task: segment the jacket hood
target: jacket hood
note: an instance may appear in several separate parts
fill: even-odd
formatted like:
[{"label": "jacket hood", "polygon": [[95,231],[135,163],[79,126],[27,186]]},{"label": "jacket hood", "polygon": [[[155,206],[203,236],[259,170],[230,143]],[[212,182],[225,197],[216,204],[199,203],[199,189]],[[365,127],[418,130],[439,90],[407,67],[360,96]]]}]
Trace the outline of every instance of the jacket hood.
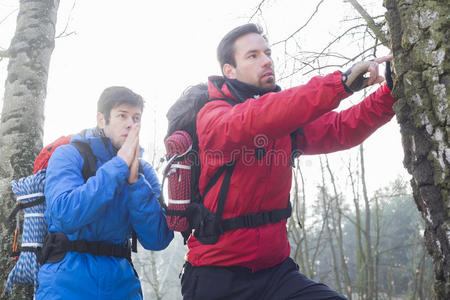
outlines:
[{"label": "jacket hood", "polygon": [[86,129],[77,134],[74,135],[71,140],[71,143],[76,142],[80,142],[88,144],[91,148],[95,156],[99,159],[102,164],[107,161],[117,154],[117,150],[115,150],[109,138],[105,137],[103,131],[98,128],[92,128],[90,129]]}]

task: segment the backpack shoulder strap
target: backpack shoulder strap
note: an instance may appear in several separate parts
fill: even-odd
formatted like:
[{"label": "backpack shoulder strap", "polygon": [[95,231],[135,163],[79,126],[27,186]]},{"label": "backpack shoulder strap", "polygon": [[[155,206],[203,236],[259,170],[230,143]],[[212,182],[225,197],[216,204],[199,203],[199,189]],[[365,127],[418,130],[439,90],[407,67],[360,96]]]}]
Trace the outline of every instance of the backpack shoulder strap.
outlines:
[{"label": "backpack shoulder strap", "polygon": [[299,147],[298,145],[297,138],[297,134],[304,135],[302,128],[299,128],[290,134],[291,142],[291,153],[290,160],[291,166],[294,166],[294,162],[295,158],[299,156],[302,152]]},{"label": "backpack shoulder strap", "polygon": [[[235,160],[229,164],[224,165],[225,170],[225,174],[219,193],[218,198],[218,202],[217,206],[216,215],[221,220],[223,215],[225,204],[227,197],[230,183],[232,174],[234,170],[236,164]],[[205,195],[207,191],[205,189]],[[217,175],[218,171],[215,175]]]},{"label": "backpack shoulder strap", "polygon": [[97,159],[93,153],[91,147],[86,143],[74,141],[70,143],[78,150],[82,157],[84,161],[84,163],[82,169],[82,174],[85,181],[87,181],[90,177],[94,176],[97,170]]}]

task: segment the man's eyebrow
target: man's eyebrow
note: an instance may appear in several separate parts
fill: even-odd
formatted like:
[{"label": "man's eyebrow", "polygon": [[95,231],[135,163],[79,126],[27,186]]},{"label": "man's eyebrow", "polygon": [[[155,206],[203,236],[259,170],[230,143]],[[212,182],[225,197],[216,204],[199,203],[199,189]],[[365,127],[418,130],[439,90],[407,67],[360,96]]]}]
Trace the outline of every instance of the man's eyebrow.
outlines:
[{"label": "man's eyebrow", "polygon": [[[117,111],[120,112],[130,113],[128,110],[124,109],[120,109],[120,110]],[[134,114],[136,115],[136,114],[140,115],[143,113],[138,112]]]},{"label": "man's eyebrow", "polygon": [[245,54],[246,55],[253,53],[255,53],[259,51],[255,49],[250,49],[252,50],[248,50]]},{"label": "man's eyebrow", "polygon": [[[249,50],[244,54],[247,55],[252,53],[256,53],[260,50],[256,49],[251,49]],[[271,53],[271,49],[269,48],[267,48],[262,51],[265,52],[270,51]]]}]

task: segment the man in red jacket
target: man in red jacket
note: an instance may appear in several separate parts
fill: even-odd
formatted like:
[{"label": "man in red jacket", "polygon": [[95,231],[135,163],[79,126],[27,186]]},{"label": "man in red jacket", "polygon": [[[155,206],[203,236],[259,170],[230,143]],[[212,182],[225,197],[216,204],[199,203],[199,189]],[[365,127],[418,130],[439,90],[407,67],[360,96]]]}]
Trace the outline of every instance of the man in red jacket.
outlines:
[{"label": "man in red jacket", "polygon": [[[394,114],[392,106],[396,100],[390,94],[390,90],[385,84],[360,103],[339,113],[332,111],[342,100],[354,92],[385,80],[378,73],[378,64],[390,60],[391,56],[358,63],[344,73],[337,71],[324,77],[318,76],[313,78],[306,84],[282,91],[276,84],[271,51],[259,28],[253,24],[247,24],[234,29],[223,38],[218,47],[218,57],[224,76],[209,77],[208,91],[211,100],[200,111],[197,118],[197,129],[201,167],[199,186],[205,206],[221,220],[213,231],[219,234],[210,236],[211,228],[202,228],[189,237],[187,258],[182,277],[182,295],[186,299],[346,299],[325,285],[314,282],[299,272],[298,267],[289,256],[290,250],[286,228],[286,220],[291,214],[289,199],[291,184],[291,161],[295,155],[328,153],[350,148],[360,143],[378,128],[390,120]],[[370,77],[364,77],[369,71]]]}]

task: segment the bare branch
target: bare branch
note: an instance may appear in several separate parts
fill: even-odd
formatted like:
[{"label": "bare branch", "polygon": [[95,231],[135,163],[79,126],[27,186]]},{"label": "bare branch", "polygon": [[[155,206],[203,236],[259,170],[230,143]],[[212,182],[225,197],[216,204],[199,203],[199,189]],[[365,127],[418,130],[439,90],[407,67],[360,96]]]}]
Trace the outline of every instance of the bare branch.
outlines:
[{"label": "bare branch", "polygon": [[358,12],[364,19],[366,21],[367,25],[381,42],[383,44],[388,47],[388,40],[385,34],[380,28],[374,21],[374,20],[358,2],[357,0],[346,0],[346,2],[349,2]]},{"label": "bare branch", "polygon": [[[353,61],[358,58],[361,54],[355,57],[348,57],[342,54],[334,52],[326,52],[332,45],[336,43],[351,32],[359,28],[363,27],[367,28],[367,24],[358,24],[347,29],[342,33],[336,37],[330,42],[319,52],[307,51],[303,51],[297,52],[297,55],[293,56],[288,54],[285,48],[285,55],[291,59],[299,62],[303,65],[296,68],[291,72],[280,77],[280,81],[281,80],[288,78],[307,68],[311,69],[307,74],[313,71],[322,70],[322,69],[332,67],[331,65],[320,66],[313,66],[312,64],[318,60],[323,57],[333,57],[344,60],[345,62],[341,64],[336,64],[332,66],[337,67],[342,67]],[[305,54],[309,54],[308,56],[304,57]]]},{"label": "bare branch", "polygon": [[[359,17],[349,18],[345,18],[341,21],[344,22],[351,22],[357,20],[362,20],[362,18],[360,15]],[[385,18],[384,17],[384,15],[380,15],[373,17],[373,19]]]},{"label": "bare branch", "polygon": [[[309,60],[300,61],[300,59],[294,58],[292,58],[298,61],[299,61],[304,65],[294,70],[288,74],[279,78],[279,80],[283,80],[292,76],[298,73],[308,67],[311,69],[309,70],[304,73],[302,73],[303,76],[313,72],[316,71],[321,71],[325,69],[332,68],[342,68],[358,59],[358,58],[362,56],[366,53],[374,49],[378,45],[375,45],[354,56],[355,57],[347,58],[343,56],[342,57],[342,58],[347,60],[341,64],[329,64],[315,67],[312,63],[315,59],[320,58],[317,56],[318,57],[313,57],[313,59]],[[325,54],[323,54],[323,56],[328,56]]]},{"label": "bare branch", "polygon": [[324,1],[325,0],[321,0],[317,5],[314,12],[311,15],[304,25],[302,26],[288,37],[285,39],[277,42],[271,45],[274,46],[278,44],[287,42],[290,39],[305,27],[307,26],[312,19],[316,14],[318,11],[319,7]]},{"label": "bare branch", "polygon": [[262,13],[260,12],[262,12],[261,8],[264,3],[267,0],[262,0],[259,4],[255,11],[249,19],[249,22],[255,17],[258,12]]},{"label": "bare branch", "polygon": [[18,8],[17,8],[13,10],[1,20],[0,19],[0,24],[1,24],[7,20],[11,15],[18,11]]},{"label": "bare branch", "polygon": [[61,32],[59,35],[55,37],[55,39],[67,37],[73,34],[77,34],[76,33],[75,31],[70,31],[72,32],[64,33],[66,32]]},{"label": "bare branch", "polygon": [[339,65],[338,64],[332,65],[328,65],[316,68],[313,69],[305,73],[302,74],[305,75],[306,75],[316,70],[321,70],[325,68],[336,67],[341,68],[345,66],[354,61],[361,56],[377,47],[377,45],[375,45],[365,50],[349,60],[343,64]]},{"label": "bare branch", "polygon": [[351,27],[344,32],[340,35],[337,37],[326,46],[321,52],[321,54],[325,52],[325,51],[335,43],[345,36],[351,31],[357,28],[367,25],[360,24],[352,27]]},{"label": "bare branch", "polygon": [[62,38],[69,36],[75,33],[75,31],[67,32],[66,32],[68,28],[71,18],[72,13],[74,9],[76,2],[75,0],[71,9],[68,17],[67,20],[64,30],[59,34],[55,37],[55,39]]}]

